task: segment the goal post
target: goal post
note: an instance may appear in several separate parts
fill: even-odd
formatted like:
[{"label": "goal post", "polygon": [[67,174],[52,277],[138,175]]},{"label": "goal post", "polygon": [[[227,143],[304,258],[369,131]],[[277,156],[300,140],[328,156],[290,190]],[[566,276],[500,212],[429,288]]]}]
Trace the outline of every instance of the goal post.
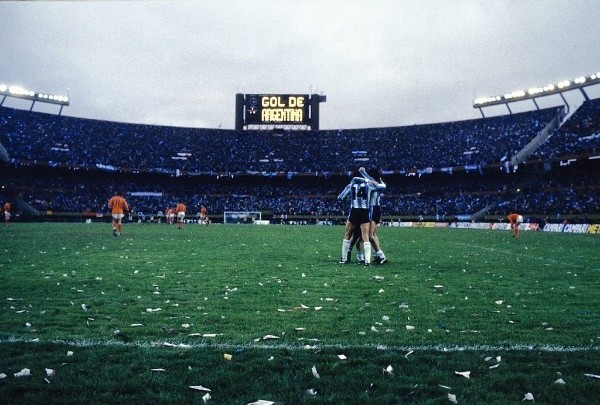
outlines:
[{"label": "goal post", "polygon": [[257,211],[224,211],[223,220],[223,224],[252,224],[258,221],[262,221],[262,213]]}]

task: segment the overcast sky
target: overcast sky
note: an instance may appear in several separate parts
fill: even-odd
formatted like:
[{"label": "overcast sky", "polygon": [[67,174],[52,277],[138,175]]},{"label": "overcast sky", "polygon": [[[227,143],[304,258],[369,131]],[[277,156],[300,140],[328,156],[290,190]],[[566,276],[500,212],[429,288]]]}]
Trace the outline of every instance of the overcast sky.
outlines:
[{"label": "overcast sky", "polygon": [[[556,82],[600,71],[600,2],[596,0],[422,0],[359,1],[355,0],[208,0],[200,1],[0,1],[0,83],[19,85],[37,92],[69,94],[72,104],[62,110],[64,115],[124,122],[210,128],[235,128],[235,93],[322,93],[328,101],[320,106],[320,129],[359,128],[420,124],[477,118],[482,115],[472,107],[472,99]],[[8,98],[3,105],[28,109],[31,103]],[[540,107],[560,104],[559,95],[540,99]],[[579,91],[565,95],[575,107],[583,101]],[[58,107],[35,104],[35,111],[58,112]],[[485,109],[490,116],[508,112],[504,107]],[[513,106],[515,111],[534,108],[530,101]],[[588,89],[591,97],[600,97],[599,85]]]}]

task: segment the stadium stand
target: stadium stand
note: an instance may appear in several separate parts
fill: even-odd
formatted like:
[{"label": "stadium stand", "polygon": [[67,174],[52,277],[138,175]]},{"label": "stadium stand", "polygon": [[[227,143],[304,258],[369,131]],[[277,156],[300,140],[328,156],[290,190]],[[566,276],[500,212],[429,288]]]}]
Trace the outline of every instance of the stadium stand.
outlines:
[{"label": "stadium stand", "polygon": [[[118,123],[60,116],[0,107],[0,141],[11,160],[3,165],[0,182],[41,212],[68,213],[80,219],[106,212],[106,200],[114,190],[124,190],[134,211],[148,218],[182,198],[193,213],[203,203],[217,220],[223,211],[264,211],[274,220],[298,218],[343,220],[347,210],[346,204],[335,199],[352,169],[361,166],[381,168],[388,186],[381,206],[387,219],[423,217],[443,221],[451,221],[483,211],[492,218],[502,218],[507,210],[517,210],[533,217],[546,216],[557,221],[569,216],[572,221],[600,215],[600,180],[596,161],[591,160],[567,167],[552,163],[573,155],[592,156],[597,152],[600,102],[593,100],[584,105],[534,153],[536,163],[520,165],[516,173],[507,165],[510,159],[542,131],[560,112],[555,108],[482,119],[413,126],[329,131],[243,131],[183,128]],[[568,147],[557,139],[577,137],[577,148]]]}]

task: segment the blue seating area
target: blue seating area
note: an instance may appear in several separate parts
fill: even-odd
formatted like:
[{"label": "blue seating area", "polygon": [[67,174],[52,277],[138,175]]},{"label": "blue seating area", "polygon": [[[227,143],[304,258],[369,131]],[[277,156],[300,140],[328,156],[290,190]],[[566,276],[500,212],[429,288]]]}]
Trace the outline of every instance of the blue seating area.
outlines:
[{"label": "blue seating area", "polygon": [[[192,213],[204,204],[212,215],[221,216],[223,211],[266,211],[275,215],[323,217],[347,215],[347,202],[338,202],[335,197],[348,181],[348,173],[359,166],[380,168],[388,187],[382,201],[383,215],[398,218],[425,217],[445,220],[489,208],[489,214],[501,216],[512,210],[533,215],[548,215],[558,220],[566,215],[600,214],[600,175],[592,168],[557,168],[539,173],[539,169],[521,167],[517,173],[503,173],[499,164],[516,153],[556,116],[556,108],[491,118],[414,126],[326,131],[247,131],[183,128],[118,123],[60,116],[0,107],[0,143],[6,148],[11,160],[0,172],[0,181],[39,211],[83,213],[106,212],[106,202],[111,193],[122,190],[135,211],[154,215],[182,198]],[[593,100],[581,106],[536,154],[535,158],[549,163],[573,155],[593,156],[597,152],[600,100]],[[565,137],[574,142],[560,142]]]},{"label": "blue seating area", "polygon": [[288,131],[283,133],[271,131],[243,131],[170,127],[119,123],[68,117],[0,107],[0,141],[9,152],[14,164],[29,163],[76,168],[92,168],[99,167],[110,170],[142,171],[165,173],[215,174],[220,173],[346,173],[361,164],[401,173],[410,170],[474,167],[496,164],[517,152],[545,126],[556,114],[556,108],[497,117],[436,124],[383,128],[316,131]]}]

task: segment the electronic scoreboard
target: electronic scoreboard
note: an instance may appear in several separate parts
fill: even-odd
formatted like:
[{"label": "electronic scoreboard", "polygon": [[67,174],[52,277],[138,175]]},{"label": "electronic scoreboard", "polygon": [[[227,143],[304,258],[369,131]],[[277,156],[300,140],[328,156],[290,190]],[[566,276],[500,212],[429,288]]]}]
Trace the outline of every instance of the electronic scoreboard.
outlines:
[{"label": "electronic scoreboard", "polygon": [[246,128],[252,127],[260,129],[266,127],[300,127],[308,129],[319,130],[319,103],[326,101],[325,96],[313,94],[312,96],[305,94],[236,94],[236,129],[240,130]]}]

